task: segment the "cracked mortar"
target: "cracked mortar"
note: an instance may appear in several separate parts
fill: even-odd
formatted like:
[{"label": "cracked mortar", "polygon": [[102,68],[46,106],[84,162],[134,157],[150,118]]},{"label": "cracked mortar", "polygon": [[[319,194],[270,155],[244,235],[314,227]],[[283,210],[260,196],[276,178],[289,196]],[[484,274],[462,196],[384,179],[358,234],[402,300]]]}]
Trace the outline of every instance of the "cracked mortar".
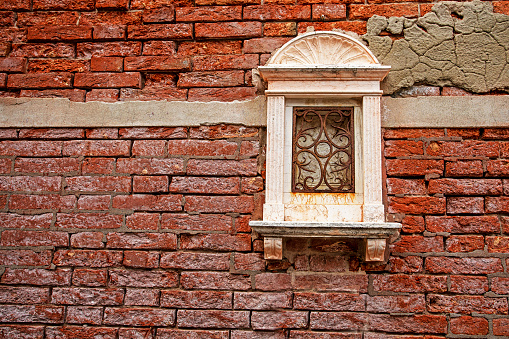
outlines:
[{"label": "cracked mortar", "polygon": [[[369,19],[367,25],[367,34],[361,37],[368,43],[370,49],[377,57],[382,64],[391,65],[392,69],[382,85],[385,94],[392,94],[403,88],[419,84],[458,87],[474,93],[484,93],[496,90],[509,91],[509,16],[503,14],[493,13],[493,4],[474,1],[469,3],[443,2],[434,5],[431,12],[418,19],[395,17],[388,18],[376,15]],[[384,30],[393,36],[381,36]],[[394,36],[404,35],[399,40]]]}]

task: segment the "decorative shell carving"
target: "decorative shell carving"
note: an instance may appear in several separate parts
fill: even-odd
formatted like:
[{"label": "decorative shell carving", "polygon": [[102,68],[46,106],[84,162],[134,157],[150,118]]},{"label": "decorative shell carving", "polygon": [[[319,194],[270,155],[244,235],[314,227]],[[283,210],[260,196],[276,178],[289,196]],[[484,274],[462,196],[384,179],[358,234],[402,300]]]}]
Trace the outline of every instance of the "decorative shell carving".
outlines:
[{"label": "decorative shell carving", "polygon": [[360,42],[344,34],[336,32],[311,32],[298,37],[290,41],[282,47],[272,56],[267,65],[275,64],[288,65],[361,65],[378,64],[376,57]]}]

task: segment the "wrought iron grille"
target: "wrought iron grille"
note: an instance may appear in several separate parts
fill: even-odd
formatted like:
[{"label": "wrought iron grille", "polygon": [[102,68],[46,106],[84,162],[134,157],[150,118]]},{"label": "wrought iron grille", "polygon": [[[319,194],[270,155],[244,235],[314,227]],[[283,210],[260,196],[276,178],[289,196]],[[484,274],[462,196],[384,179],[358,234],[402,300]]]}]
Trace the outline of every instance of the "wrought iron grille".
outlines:
[{"label": "wrought iron grille", "polygon": [[293,114],[293,140],[292,145],[293,149],[292,162],[292,192],[302,192],[315,193],[319,192],[350,193],[354,192],[354,144],[353,121],[353,107],[294,107]]}]

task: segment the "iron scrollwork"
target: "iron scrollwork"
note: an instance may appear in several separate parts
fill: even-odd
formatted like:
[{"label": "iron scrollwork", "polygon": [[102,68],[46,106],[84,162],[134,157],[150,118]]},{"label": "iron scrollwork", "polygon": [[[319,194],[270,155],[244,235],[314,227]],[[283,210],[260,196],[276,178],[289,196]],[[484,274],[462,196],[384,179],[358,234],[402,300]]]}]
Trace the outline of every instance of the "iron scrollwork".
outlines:
[{"label": "iron scrollwork", "polygon": [[293,114],[293,127],[292,186],[292,192],[299,192],[314,193],[318,192],[341,193],[354,193],[354,154],[353,107],[294,107]]}]

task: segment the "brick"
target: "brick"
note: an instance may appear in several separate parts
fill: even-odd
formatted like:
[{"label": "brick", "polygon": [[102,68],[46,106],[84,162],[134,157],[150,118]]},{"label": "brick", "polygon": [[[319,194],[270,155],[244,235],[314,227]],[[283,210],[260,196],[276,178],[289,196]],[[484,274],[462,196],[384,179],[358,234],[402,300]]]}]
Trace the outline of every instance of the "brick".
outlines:
[{"label": "brick", "polygon": [[447,195],[498,195],[502,194],[502,181],[497,179],[451,179],[446,178],[442,179],[429,180],[428,191],[431,194],[441,193]]},{"label": "brick", "polygon": [[274,310],[284,308],[291,308],[292,300],[292,294],[288,292],[286,293],[272,293],[250,292],[236,292],[234,295],[234,309],[261,310]]},{"label": "brick", "polygon": [[101,56],[105,57],[112,56],[128,56],[141,55],[142,46],[142,42],[130,41],[116,41],[114,42],[99,42],[93,43],[89,42],[83,43],[78,43],[76,49],[78,57],[85,58],[90,58],[93,56]]},{"label": "brick", "polygon": [[426,216],[426,229],[431,232],[467,233],[490,233],[499,232],[500,228],[500,222],[496,216],[453,216],[455,217],[447,216]]},{"label": "brick", "polygon": [[310,328],[313,329],[340,330],[360,330],[366,327],[368,321],[367,314],[359,313],[330,312],[329,312],[310,312]]},{"label": "brick", "polygon": [[107,72],[103,72],[101,73],[78,73],[75,75],[74,84],[76,87],[93,88],[105,88],[126,87],[141,88],[141,77],[140,73],[136,72],[115,73]]},{"label": "brick", "polygon": [[85,305],[89,306],[104,305],[119,305],[123,302],[124,293],[123,289],[107,288],[79,288],[71,287],[69,288],[54,288],[52,292],[52,298],[51,303],[59,305]]},{"label": "brick", "polygon": [[14,9],[21,10],[30,10],[30,1],[28,0],[6,0],[0,4],[0,9],[5,10],[16,10]]},{"label": "brick", "polygon": [[62,142],[58,141],[0,141],[0,155],[11,156],[36,156],[40,157],[47,156],[62,156]]},{"label": "brick", "polygon": [[239,290],[239,291],[251,289],[251,278],[247,275],[231,274],[227,272],[187,272],[183,271],[181,275],[180,281],[182,288],[187,289],[229,290]]},{"label": "brick", "polygon": [[17,130],[13,128],[4,128],[0,129],[0,138],[2,139],[6,139],[17,138]]},{"label": "brick", "polygon": [[402,231],[408,233],[419,233],[423,232],[425,228],[424,219],[423,217],[419,216],[405,216],[401,222],[402,226]]},{"label": "brick", "polygon": [[179,101],[185,101],[187,97],[187,90],[183,89],[168,88],[164,89],[160,88],[146,88],[140,90],[138,89],[122,88],[120,91],[120,100],[123,101],[135,100],[136,101],[152,101],[156,100]]},{"label": "brick", "polygon": [[188,327],[197,328],[244,328],[249,326],[249,311],[234,311],[212,310],[178,310],[178,315],[177,325],[182,328]]},{"label": "brick", "polygon": [[[374,277],[373,284],[374,291],[383,291],[415,293],[436,292],[447,292],[447,276],[417,275],[406,275],[400,274],[398,275],[383,275]],[[440,271],[435,273],[441,273]]]},{"label": "brick", "polygon": [[445,213],[446,203],[446,198],[430,197],[389,197],[389,213],[421,214],[441,214]]},{"label": "brick", "polygon": [[161,306],[164,307],[178,308],[180,309],[184,308],[201,309],[232,309],[232,292],[214,291],[180,291],[166,290],[161,292]]},{"label": "brick", "polygon": [[166,144],[165,140],[135,140],[133,143],[132,154],[139,156],[149,156],[153,157],[160,156],[165,156],[165,148]]},{"label": "brick", "polygon": [[82,233],[71,234],[71,246],[77,248],[103,248],[104,244],[102,240],[103,234],[99,232],[80,232]]},{"label": "brick", "polygon": [[0,242],[2,246],[68,246],[69,242],[69,238],[67,233],[62,232],[46,231],[33,231],[11,230],[3,230],[1,236],[1,242]]},{"label": "brick", "polygon": [[312,16],[313,20],[327,20],[346,19],[346,4],[312,4]]},{"label": "brick", "polygon": [[480,197],[447,197],[447,213],[452,214],[460,214],[464,213],[475,214],[480,214],[484,213],[484,198]]},{"label": "brick", "polygon": [[184,168],[182,159],[117,159],[117,172],[120,173],[141,174],[146,175],[160,174],[173,175],[183,174],[183,168]]},{"label": "brick", "polygon": [[72,278],[72,285],[77,286],[82,286],[95,287],[106,286],[107,282],[107,270],[93,269],[83,269],[75,268]]},{"label": "brick", "polygon": [[117,329],[113,328],[99,327],[92,327],[70,326],[64,326],[62,327],[47,327],[46,332],[46,338],[51,339],[60,339],[83,338],[87,337],[91,338],[112,339],[116,338],[117,333]]},{"label": "brick", "polygon": [[270,53],[279,48],[289,41],[289,38],[257,38],[253,39],[245,40],[244,45],[243,52],[247,54],[248,53]]},{"label": "brick", "polygon": [[0,317],[3,322],[41,323],[51,323],[49,324],[63,323],[64,317],[64,307],[54,306],[30,305],[2,305],[0,308]]},{"label": "brick", "polygon": [[497,258],[459,258],[437,257],[428,257],[425,261],[426,270],[432,273],[459,274],[471,274],[475,275],[484,274],[489,274],[503,271],[501,260]]},{"label": "brick", "polygon": [[127,289],[124,301],[124,305],[148,306],[159,306],[159,290],[141,289]]},{"label": "brick", "polygon": [[202,56],[197,56],[193,58],[193,67],[194,71],[208,71],[206,70],[215,71],[233,69],[249,69],[256,68],[259,63],[259,59],[257,54],[246,54],[242,55],[224,55]]},{"label": "brick", "polygon": [[123,219],[121,215],[115,215],[104,213],[71,213],[73,214],[57,213],[57,219],[55,225],[56,227],[67,228],[90,229],[107,229],[118,228],[122,226],[122,221]]},{"label": "brick", "polygon": [[260,147],[260,145],[258,141],[243,141],[242,140],[241,145],[239,152],[239,156],[242,157],[247,157],[245,156],[253,157],[259,155]]},{"label": "brick", "polygon": [[84,130],[79,128],[24,128],[19,130],[19,138],[36,139],[65,139],[84,138]]},{"label": "brick", "polygon": [[315,274],[306,274],[302,275],[295,275],[293,288],[300,290],[332,291],[357,293],[360,292],[366,292],[368,284],[367,276],[355,275],[343,275],[339,276],[337,275]]},{"label": "brick", "polygon": [[446,250],[450,252],[471,252],[477,250],[483,250],[484,246],[484,236],[462,235],[454,236],[454,235],[447,238],[446,245]]},{"label": "brick", "polygon": [[128,25],[137,25],[142,23],[142,11],[98,11],[96,12],[81,13],[80,20],[80,25],[87,25],[94,26],[108,24],[113,26]]},{"label": "brick", "polygon": [[116,128],[89,128],[85,130],[86,134],[87,139],[114,139],[118,138],[118,129]]},{"label": "brick", "polygon": [[175,234],[165,233],[107,233],[107,248],[112,248],[144,249],[176,249],[177,243],[177,238]]},{"label": "brick", "polygon": [[494,293],[501,294],[509,294],[509,278],[499,277],[495,277],[491,278],[491,289]]},{"label": "brick", "polygon": [[241,271],[263,271],[265,268],[265,261],[262,254],[256,253],[235,253],[234,260],[234,269]]},{"label": "brick", "polygon": [[11,265],[22,266],[48,266],[51,262],[51,251],[45,250],[37,252],[30,250],[0,250],[0,265],[4,265],[7,266]]},{"label": "brick", "polygon": [[[0,173],[3,174],[8,174],[11,172],[12,164],[13,161],[10,159],[3,158],[1,159],[0,160]],[[16,172],[20,172],[18,171],[15,169]]]},{"label": "brick", "polygon": [[94,0],[33,0],[33,9],[36,10],[94,10]]},{"label": "brick", "polygon": [[449,141],[432,142],[426,149],[427,156],[443,156],[447,157],[449,156],[457,158],[474,157],[499,157],[499,146],[497,142],[489,141],[465,140],[461,142]]},{"label": "brick", "polygon": [[15,287],[3,286],[0,292],[0,302],[4,303],[13,304],[44,304],[49,302],[49,288],[22,287]]},{"label": "brick", "polygon": [[7,84],[7,74],[3,73],[0,73],[0,88],[5,88]]},{"label": "brick", "polygon": [[253,87],[226,87],[224,88],[193,88],[189,89],[188,97],[188,101],[221,101],[225,102],[239,100],[247,100],[252,99],[256,97],[256,89]]},{"label": "brick", "polygon": [[168,140],[168,153],[171,155],[180,155],[203,156],[233,156],[236,152],[238,148],[238,143],[224,140],[215,140],[211,141],[205,140]]},{"label": "brick", "polygon": [[7,27],[0,27],[0,33],[4,38],[3,42],[14,43],[21,43],[26,42],[27,38],[27,30],[23,28]]},{"label": "brick", "polygon": [[242,193],[251,194],[263,191],[264,187],[264,183],[263,178],[259,177],[255,177],[253,178],[242,178],[241,181],[241,191]]},{"label": "brick", "polygon": [[108,325],[112,325],[119,326],[117,325],[134,326],[174,326],[176,317],[175,310],[156,308],[158,309],[146,308],[137,308],[133,309],[129,308],[119,308],[105,307],[103,324]]},{"label": "brick", "polygon": [[88,176],[82,176],[78,177],[70,177],[66,178],[66,191],[87,192],[131,192],[131,180],[129,177],[111,176],[104,177]]},{"label": "brick", "polygon": [[7,83],[7,87],[16,89],[25,88],[68,88],[72,87],[71,82],[71,73],[65,72],[51,72],[49,73],[43,73],[21,74],[9,74]]},{"label": "brick", "polygon": [[[0,42],[0,56],[7,56],[11,51],[11,44],[8,42]],[[15,55],[12,55],[12,56],[16,56]],[[16,55],[17,56],[19,56],[20,55]]]},{"label": "brick", "polygon": [[[15,17],[14,12],[3,12],[1,13],[0,14],[0,26],[14,26],[16,20]],[[18,16],[19,18],[19,13]]]},{"label": "brick", "polygon": [[[195,32],[196,38],[226,38],[230,39],[235,38],[241,38],[260,37],[262,34],[262,24],[259,22],[226,22],[222,23],[195,23]],[[245,9],[244,11],[244,17],[245,15]]]},{"label": "brick", "polygon": [[230,55],[237,54],[241,54],[242,50],[242,41],[200,41],[198,42],[183,42],[179,44],[178,51],[178,55],[181,56],[209,55],[222,54]]},{"label": "brick", "polygon": [[349,17],[352,19],[368,19],[374,15],[378,15],[388,17],[394,16],[410,18],[417,17],[419,10],[418,4],[377,4],[363,5],[351,4],[350,7],[350,12]]},{"label": "brick", "polygon": [[201,214],[197,215],[177,214],[163,214],[161,222],[161,228],[164,229],[185,230],[194,231],[232,231],[232,221],[231,217],[220,215],[213,215]]},{"label": "brick", "polygon": [[80,102],[84,102],[85,100],[86,91],[77,89],[49,89],[45,90],[20,90],[20,97],[43,98],[65,98],[71,101]]},{"label": "brick", "polygon": [[208,72],[196,72],[182,73],[179,78],[178,83],[178,87],[216,87],[239,86],[244,84],[244,71],[210,71]]},{"label": "brick", "polygon": [[[442,95],[445,96],[469,96],[473,94],[462,89],[455,87],[442,87]],[[422,7],[422,4],[421,6],[421,16],[425,14],[426,14]]]},{"label": "brick", "polygon": [[507,314],[508,308],[507,300],[502,298],[491,298],[480,296],[457,296],[435,295],[428,295],[428,309],[430,312],[451,313],[459,313],[470,314],[473,312],[487,314]]},{"label": "brick", "polygon": [[93,39],[99,40],[100,39],[125,39],[126,35],[126,27],[123,25],[112,26],[110,25],[97,25],[93,27]]},{"label": "brick", "polygon": [[310,265],[313,269],[314,272],[344,272],[348,270],[349,263],[347,259],[343,256],[336,256],[315,254],[310,256]]},{"label": "brick", "polygon": [[178,272],[162,271],[146,271],[124,270],[109,270],[109,286],[132,287],[152,288],[156,287],[161,288],[170,288],[178,286]]},{"label": "brick", "polygon": [[366,308],[367,312],[382,313],[420,313],[425,311],[426,305],[425,295],[418,295],[402,296],[396,295],[394,296],[375,296],[367,298]]},{"label": "brick", "polygon": [[[119,134],[121,138],[138,139],[168,139],[187,138],[187,128],[183,127],[135,127],[133,128],[119,128]],[[135,141],[133,145],[138,145]],[[146,155],[151,155],[147,153]],[[149,151],[152,152],[152,150]]]},{"label": "brick", "polygon": [[228,253],[206,253],[184,252],[166,252],[161,255],[161,260],[160,264],[161,268],[167,268],[191,270],[229,270],[230,256]]},{"label": "brick", "polygon": [[159,192],[168,192],[169,180],[167,176],[135,176],[133,179],[133,192],[141,193],[148,192],[146,193]]},{"label": "brick", "polygon": [[77,324],[84,325],[82,324],[96,325],[100,325],[102,320],[102,307],[78,306],[67,306],[66,322],[72,324]]},{"label": "brick", "polygon": [[509,138],[509,129],[505,128],[485,128],[484,131],[483,135],[483,139],[494,140],[508,140]]},{"label": "brick", "polygon": [[477,128],[463,128],[459,129],[453,128],[455,129],[447,129],[447,136],[458,137],[460,137],[464,139],[470,138],[471,139],[478,139],[480,135],[480,130]]},{"label": "brick", "polygon": [[26,58],[16,57],[7,57],[5,58],[0,58],[0,72],[25,72],[26,70],[27,64],[27,60]]},{"label": "brick", "polygon": [[426,237],[415,235],[408,236],[406,235],[402,235],[400,240],[395,243],[391,245],[391,250],[395,252],[403,253],[410,252],[416,253],[437,252],[444,252],[443,237],[439,236],[431,237]]},{"label": "brick", "polygon": [[27,36],[28,40],[50,40],[54,41],[79,40],[86,40],[92,38],[92,28],[85,26],[62,25],[48,26],[28,27]]},{"label": "brick", "polygon": [[462,276],[450,275],[450,292],[461,294],[483,294],[488,291],[488,280],[486,277],[466,276]]},{"label": "brick", "polygon": [[182,195],[155,195],[137,194],[128,196],[122,195],[115,196],[113,199],[112,207],[115,208],[127,210],[146,211],[154,211],[177,212],[182,210]]},{"label": "brick", "polygon": [[125,140],[77,140],[73,141],[65,141],[63,147],[63,155],[70,156],[129,156],[130,141]]},{"label": "brick", "polygon": [[398,176],[423,176],[427,174],[435,174],[442,175],[444,170],[444,160],[432,160],[410,159],[386,159],[386,165],[387,175]]},{"label": "brick", "polygon": [[254,201],[252,196],[215,196],[211,197],[197,196],[187,196],[184,208],[186,212],[209,212],[220,213],[218,212],[226,213],[230,212],[245,213],[251,213],[254,209]]},{"label": "brick", "polygon": [[415,256],[397,257],[391,256],[389,260],[390,266],[390,273],[419,273],[423,271],[423,260],[421,257]]},{"label": "brick", "polygon": [[107,9],[120,9],[120,10],[124,9],[124,10],[128,9],[128,0],[96,0],[95,4],[96,8]]},{"label": "brick", "polygon": [[[310,332],[304,331],[292,330],[290,333],[290,339],[318,339],[322,338],[333,339],[361,339],[362,334],[349,333],[327,332]],[[366,333],[366,339],[376,339],[374,338],[368,338]],[[284,338],[283,333],[282,333],[280,338]]]},{"label": "brick", "polygon": [[191,235],[183,234],[181,237],[181,242],[180,247],[183,249],[201,249],[219,251],[251,251],[251,236],[248,234],[231,235],[227,234],[201,234]]},{"label": "brick", "polygon": [[[446,162],[445,175],[451,177],[483,177],[483,166],[482,162],[478,160],[472,161],[464,161]],[[488,161],[487,166],[487,172],[490,173],[490,176],[494,175],[493,168],[490,172],[490,164],[493,161]],[[491,166],[495,166],[494,162]]]},{"label": "brick", "polygon": [[329,293],[325,294],[321,293],[315,293],[299,292],[294,295],[294,309],[313,310],[342,311],[359,311],[361,312],[365,310],[365,297],[360,295],[344,293]]},{"label": "brick", "polygon": [[191,66],[190,60],[187,58],[178,58],[171,56],[141,56],[137,57],[126,57],[124,63],[124,69],[127,71],[182,71],[189,70]]},{"label": "brick", "polygon": [[52,286],[61,286],[70,285],[72,271],[69,269],[59,269],[53,270],[37,269],[14,269],[6,268],[1,280],[2,284],[13,284],[34,285],[43,286],[47,285]]},{"label": "brick", "polygon": [[191,177],[173,177],[169,188],[170,192],[179,193],[194,193],[217,194],[238,194],[240,191],[240,182],[239,178],[232,177],[228,178],[213,178]]},{"label": "brick", "polygon": [[53,214],[49,213],[37,215],[21,215],[10,213],[0,213],[0,227],[5,228],[30,229],[46,229],[50,228],[53,218]]},{"label": "brick", "polygon": [[391,139],[422,138],[436,138],[445,136],[444,129],[424,128],[396,128],[394,129],[385,129],[384,133],[383,135],[385,139]]},{"label": "brick", "polygon": [[229,337],[228,331],[199,330],[186,330],[172,329],[160,328],[157,332],[158,337],[161,339],[187,339],[191,338],[216,339],[228,339]]},{"label": "brick", "polygon": [[54,210],[71,209],[75,207],[76,201],[76,196],[63,196],[55,194],[50,195],[11,195],[9,202],[9,209],[33,209]]},{"label": "brick", "polygon": [[499,212],[506,213],[509,211],[509,197],[486,197],[485,201],[486,213],[495,213]]},{"label": "brick", "polygon": [[110,196],[106,195],[99,196],[99,195],[88,196],[86,195],[81,195],[78,200],[78,209],[83,210],[108,210],[111,198]]},{"label": "brick", "polygon": [[424,145],[422,141],[398,140],[387,140],[385,142],[384,153],[386,157],[399,157],[403,156],[424,155],[423,147]]},{"label": "brick", "polygon": [[79,16],[78,12],[72,12],[69,11],[65,12],[32,12],[18,13],[17,24],[18,27],[31,26],[39,26],[66,25],[68,26],[77,25],[79,20]]},{"label": "brick", "polygon": [[303,328],[307,327],[308,321],[308,313],[301,311],[279,311],[259,312],[253,311],[251,318],[251,325],[253,329],[258,330],[275,330],[283,328]]},{"label": "brick", "polygon": [[173,8],[174,7],[167,6],[169,7],[161,7],[157,9],[145,9],[143,12],[143,22],[146,23],[157,23],[170,22],[175,20],[175,12]]},{"label": "brick", "polygon": [[293,6],[285,5],[273,5],[270,4],[266,5],[260,5],[248,6],[244,8],[243,15],[244,20],[270,21],[297,20],[307,20],[311,19],[311,7],[308,5],[297,5]]},{"label": "brick", "polygon": [[435,86],[414,86],[400,90],[397,94],[398,97],[404,97],[404,98],[408,97],[429,96],[439,96],[440,94],[440,88]]},{"label": "brick", "polygon": [[263,291],[281,291],[291,289],[291,277],[289,274],[281,273],[263,273],[255,275],[255,289]]},{"label": "brick", "polygon": [[297,24],[294,22],[265,22],[263,26],[263,32],[264,36],[270,37],[289,36],[295,36],[297,33]]},{"label": "brick", "polygon": [[159,265],[159,252],[133,251],[125,251],[124,254],[123,265],[127,267],[140,268],[157,268]]},{"label": "brick", "polygon": [[370,330],[379,330],[387,332],[395,332],[426,333],[438,333],[443,334],[447,333],[447,318],[442,315],[422,315],[404,316],[379,314],[381,315],[376,315],[370,316],[369,323]]},{"label": "brick", "polygon": [[55,252],[53,263],[58,266],[74,266],[97,267],[110,267],[119,266],[122,261],[122,251],[91,250],[59,250]]},{"label": "brick", "polygon": [[184,7],[176,8],[176,22],[196,22],[207,21],[211,22],[226,21],[237,21],[242,19],[242,6],[202,6],[200,7]]},{"label": "brick", "polygon": [[180,23],[176,24],[156,24],[141,26],[128,26],[128,39],[142,39],[146,40],[151,39],[169,39],[173,40],[182,39],[188,39],[192,38],[192,26],[189,24]]},{"label": "brick", "polygon": [[248,159],[239,161],[233,160],[211,160],[189,159],[187,166],[187,173],[191,175],[227,176],[233,176],[237,175],[248,176],[255,176],[257,173],[257,163],[256,159]]},{"label": "brick", "polygon": [[505,335],[505,336],[509,335],[509,319],[505,318],[499,318],[497,319],[493,319],[493,334],[496,335]]},{"label": "brick", "polygon": [[490,160],[486,162],[486,176],[491,177],[509,176],[509,161],[507,160]]},{"label": "brick", "polygon": [[119,72],[123,71],[123,58],[119,57],[92,57],[90,63],[90,67],[91,71],[98,72]]},{"label": "brick", "polygon": [[466,316],[462,316],[457,318],[452,318],[450,321],[451,332],[455,334],[480,335],[484,335],[488,334],[489,330],[489,325],[488,320],[483,318]]},{"label": "brick", "polygon": [[160,41],[157,40],[153,41],[147,41],[143,43],[143,55],[159,55],[176,56],[176,52],[177,46],[174,41]]},{"label": "brick", "polygon": [[387,186],[388,194],[396,194],[419,195],[426,195],[426,190],[425,181],[422,179],[419,180],[413,179],[387,178]]},{"label": "brick", "polygon": [[507,253],[509,250],[509,237],[497,236],[490,236],[486,237],[486,243],[488,248],[488,252],[493,253]]},{"label": "brick", "polygon": [[159,215],[151,213],[136,213],[126,217],[126,225],[129,229],[148,230],[157,230],[158,228]]}]

